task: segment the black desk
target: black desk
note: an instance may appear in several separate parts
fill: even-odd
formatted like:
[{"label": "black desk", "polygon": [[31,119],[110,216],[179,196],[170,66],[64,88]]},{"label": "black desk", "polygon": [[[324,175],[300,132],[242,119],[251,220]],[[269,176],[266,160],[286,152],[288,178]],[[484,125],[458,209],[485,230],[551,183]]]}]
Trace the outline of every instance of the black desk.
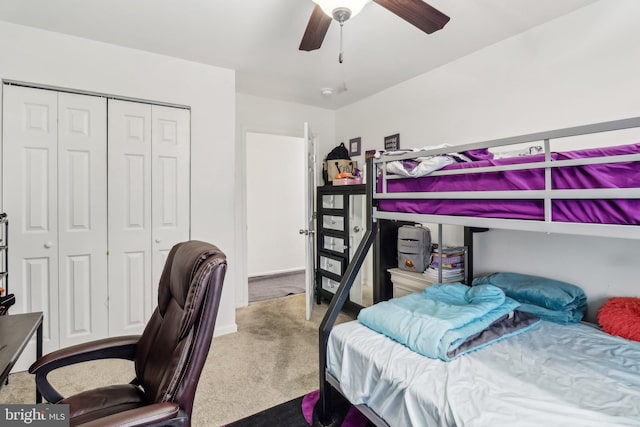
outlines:
[{"label": "black desk", "polygon": [[[0,316],[0,387],[4,385],[11,370],[15,364],[34,333],[37,331],[36,358],[42,357],[42,347],[43,337],[42,330],[43,312],[34,312],[36,313],[14,314],[4,315]],[[41,403],[42,397],[36,389],[36,403]]]}]

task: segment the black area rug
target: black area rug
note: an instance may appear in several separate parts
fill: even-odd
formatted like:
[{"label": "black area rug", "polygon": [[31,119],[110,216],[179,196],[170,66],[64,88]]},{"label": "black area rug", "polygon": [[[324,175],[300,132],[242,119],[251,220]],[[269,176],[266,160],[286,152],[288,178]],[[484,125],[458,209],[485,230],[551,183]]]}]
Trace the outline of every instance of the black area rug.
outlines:
[{"label": "black area rug", "polygon": [[[309,427],[312,425],[321,425],[318,423],[313,424],[313,409],[318,399],[318,390],[306,395],[281,404],[245,418],[226,425],[225,427]],[[361,413],[340,395],[336,392],[332,393],[333,401],[332,405],[333,413],[333,418],[336,422],[332,425],[344,427],[363,427],[373,426]]]},{"label": "black area rug", "polygon": [[304,396],[292,400],[237,421],[227,425],[226,427],[310,427],[305,419],[302,412],[301,407]]}]

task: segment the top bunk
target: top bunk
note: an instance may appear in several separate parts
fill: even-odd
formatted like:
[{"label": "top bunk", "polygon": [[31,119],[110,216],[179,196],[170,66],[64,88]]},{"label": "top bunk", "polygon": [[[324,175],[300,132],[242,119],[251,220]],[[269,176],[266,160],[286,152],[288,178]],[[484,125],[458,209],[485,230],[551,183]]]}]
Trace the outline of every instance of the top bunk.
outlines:
[{"label": "top bunk", "polygon": [[417,150],[388,152],[372,159],[373,167],[380,171],[372,192],[374,218],[475,227],[636,239],[640,238],[640,137],[640,118],[626,119],[456,146],[443,146]]}]

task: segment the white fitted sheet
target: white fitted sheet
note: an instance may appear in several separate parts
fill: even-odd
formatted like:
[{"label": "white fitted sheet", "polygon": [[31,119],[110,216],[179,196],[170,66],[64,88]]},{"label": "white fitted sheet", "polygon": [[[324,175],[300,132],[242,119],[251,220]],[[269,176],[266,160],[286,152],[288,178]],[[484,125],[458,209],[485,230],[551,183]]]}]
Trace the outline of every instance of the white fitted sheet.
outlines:
[{"label": "white fitted sheet", "polygon": [[496,427],[507,426],[565,427],[640,426],[640,344],[609,335],[587,324],[560,325],[543,321],[539,327],[448,362],[426,358],[354,321],[335,326],[330,334],[327,358],[328,372],[339,380],[343,394],[354,404],[365,404],[393,427],[460,426]]}]

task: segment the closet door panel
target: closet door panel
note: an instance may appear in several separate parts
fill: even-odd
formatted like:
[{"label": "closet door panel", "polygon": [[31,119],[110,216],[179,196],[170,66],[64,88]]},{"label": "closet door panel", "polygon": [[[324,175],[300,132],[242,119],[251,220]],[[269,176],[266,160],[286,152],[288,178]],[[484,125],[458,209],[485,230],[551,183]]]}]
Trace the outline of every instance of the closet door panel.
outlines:
[{"label": "closet door panel", "polygon": [[[8,239],[11,244],[8,269],[9,273],[9,292],[16,294],[16,305],[10,310],[14,313],[44,311],[43,336],[43,349],[46,353],[59,347],[58,323],[58,257],[57,253],[58,233],[57,200],[58,195],[57,178],[57,93],[53,91],[3,85],[3,208],[10,222]],[[25,354],[35,353],[35,345],[30,344]]]},{"label": "closet door panel", "polygon": [[106,98],[64,93],[60,93],[58,99],[58,171],[59,193],[58,197],[59,225],[59,250],[60,346],[65,347],[108,336],[107,225],[107,159],[106,155],[107,133]]},{"label": "closet door panel", "polygon": [[151,106],[146,104],[115,100],[108,100],[108,143],[109,175],[108,195],[109,211],[108,215],[109,231],[109,331],[110,336],[141,333],[156,303],[152,300],[151,241]]},{"label": "closet door panel", "polygon": [[152,192],[153,278],[154,306],[157,299],[157,288],[166,258],[170,250],[175,244],[189,239],[190,231],[190,110],[177,108],[158,106],[153,105],[152,110],[153,129],[152,134]]},{"label": "closet door panel", "polygon": [[130,252],[124,254],[125,273],[124,294],[122,295],[124,299],[124,306],[126,310],[123,314],[126,325],[140,325],[144,326],[147,320],[143,308],[145,297],[145,288],[139,285],[145,281],[146,271],[146,266],[148,263],[147,254],[143,252]]}]

